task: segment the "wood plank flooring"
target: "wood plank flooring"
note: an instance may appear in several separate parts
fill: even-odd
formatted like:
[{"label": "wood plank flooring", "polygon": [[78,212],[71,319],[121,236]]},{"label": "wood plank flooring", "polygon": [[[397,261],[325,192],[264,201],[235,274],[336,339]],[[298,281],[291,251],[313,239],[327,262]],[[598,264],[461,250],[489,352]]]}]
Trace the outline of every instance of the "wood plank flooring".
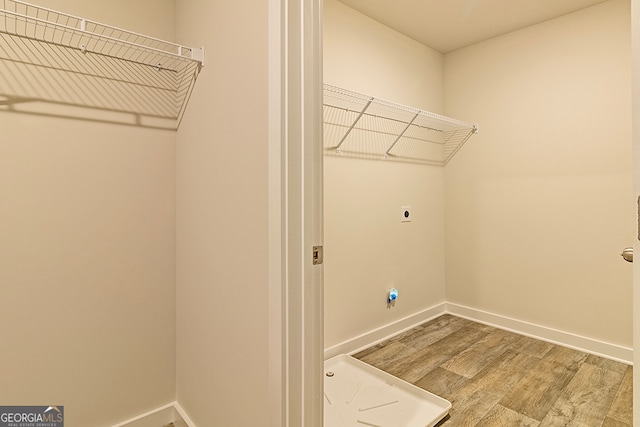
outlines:
[{"label": "wood plank flooring", "polygon": [[632,427],[632,367],[613,361],[491,327],[446,314],[359,353],[355,357],[446,399],[452,403],[450,414],[437,427],[482,426],[525,427],[568,426],[595,427]]}]

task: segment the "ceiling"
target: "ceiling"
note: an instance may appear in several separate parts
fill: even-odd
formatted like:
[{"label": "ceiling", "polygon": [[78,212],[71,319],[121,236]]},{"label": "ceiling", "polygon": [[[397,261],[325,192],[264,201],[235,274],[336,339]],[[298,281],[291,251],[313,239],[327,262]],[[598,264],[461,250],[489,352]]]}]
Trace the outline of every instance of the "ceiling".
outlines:
[{"label": "ceiling", "polygon": [[340,0],[341,2],[415,40],[440,52],[445,53],[525,27],[564,15],[605,1],[607,0]]}]

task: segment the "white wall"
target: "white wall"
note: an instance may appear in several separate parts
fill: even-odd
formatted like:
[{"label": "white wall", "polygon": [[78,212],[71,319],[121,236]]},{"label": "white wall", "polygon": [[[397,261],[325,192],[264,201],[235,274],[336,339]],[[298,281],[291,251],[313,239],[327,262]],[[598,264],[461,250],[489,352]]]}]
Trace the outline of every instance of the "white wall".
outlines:
[{"label": "white wall", "polygon": [[201,74],[178,133],[177,146],[177,399],[197,426],[265,426],[269,420],[268,299],[268,146],[267,1],[235,1],[181,0],[177,5],[177,36],[182,43],[206,46],[207,64]]},{"label": "white wall", "polygon": [[[330,347],[438,304],[444,301],[444,172],[442,168],[413,164],[324,156],[325,219],[325,347]],[[370,19],[335,0],[325,0],[324,5],[324,81],[332,85],[435,112],[442,111],[442,84],[443,60],[442,55]],[[386,293],[390,287],[398,287],[400,296],[393,308],[387,308]],[[413,222],[400,223],[400,207],[412,206]]]},{"label": "white wall", "polygon": [[[11,113],[0,111],[0,289],[0,332],[3,342],[0,358],[0,402],[4,405],[64,405],[68,427],[108,426],[175,400],[175,132]],[[82,0],[42,1],[35,3],[171,40],[174,36],[174,1],[168,0],[89,2]]]},{"label": "white wall", "polygon": [[445,55],[445,115],[466,117],[480,124],[480,131],[446,167],[446,298],[451,302],[623,346],[632,347],[631,268],[618,254],[634,239],[634,206],[631,182],[630,14],[628,0],[613,0],[590,8]]}]

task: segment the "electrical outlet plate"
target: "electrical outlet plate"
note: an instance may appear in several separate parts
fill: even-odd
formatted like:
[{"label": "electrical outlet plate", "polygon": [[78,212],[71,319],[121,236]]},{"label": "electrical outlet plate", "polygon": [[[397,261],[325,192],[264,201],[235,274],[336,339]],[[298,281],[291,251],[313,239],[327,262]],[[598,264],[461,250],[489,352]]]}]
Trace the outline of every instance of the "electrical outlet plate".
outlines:
[{"label": "electrical outlet plate", "polygon": [[411,206],[402,206],[401,209],[401,222],[411,222],[412,220],[412,211]]}]

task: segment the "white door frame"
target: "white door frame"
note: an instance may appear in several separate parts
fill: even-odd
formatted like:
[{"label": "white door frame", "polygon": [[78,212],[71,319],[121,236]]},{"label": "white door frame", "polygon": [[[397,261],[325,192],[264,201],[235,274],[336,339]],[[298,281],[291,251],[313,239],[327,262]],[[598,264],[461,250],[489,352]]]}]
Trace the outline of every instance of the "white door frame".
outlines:
[{"label": "white door frame", "polygon": [[[634,188],[635,200],[639,200],[640,194],[640,0],[631,0],[632,73],[632,131]],[[640,426],[640,262],[639,241],[636,236],[633,240],[635,257],[633,271],[633,359],[635,367],[633,377],[633,414],[634,426]]]},{"label": "white door frame", "polygon": [[322,51],[322,0],[269,0],[269,204],[269,284],[270,338],[269,363],[271,411],[269,425],[273,427],[323,427],[323,267],[312,263],[313,246],[322,245]]}]

